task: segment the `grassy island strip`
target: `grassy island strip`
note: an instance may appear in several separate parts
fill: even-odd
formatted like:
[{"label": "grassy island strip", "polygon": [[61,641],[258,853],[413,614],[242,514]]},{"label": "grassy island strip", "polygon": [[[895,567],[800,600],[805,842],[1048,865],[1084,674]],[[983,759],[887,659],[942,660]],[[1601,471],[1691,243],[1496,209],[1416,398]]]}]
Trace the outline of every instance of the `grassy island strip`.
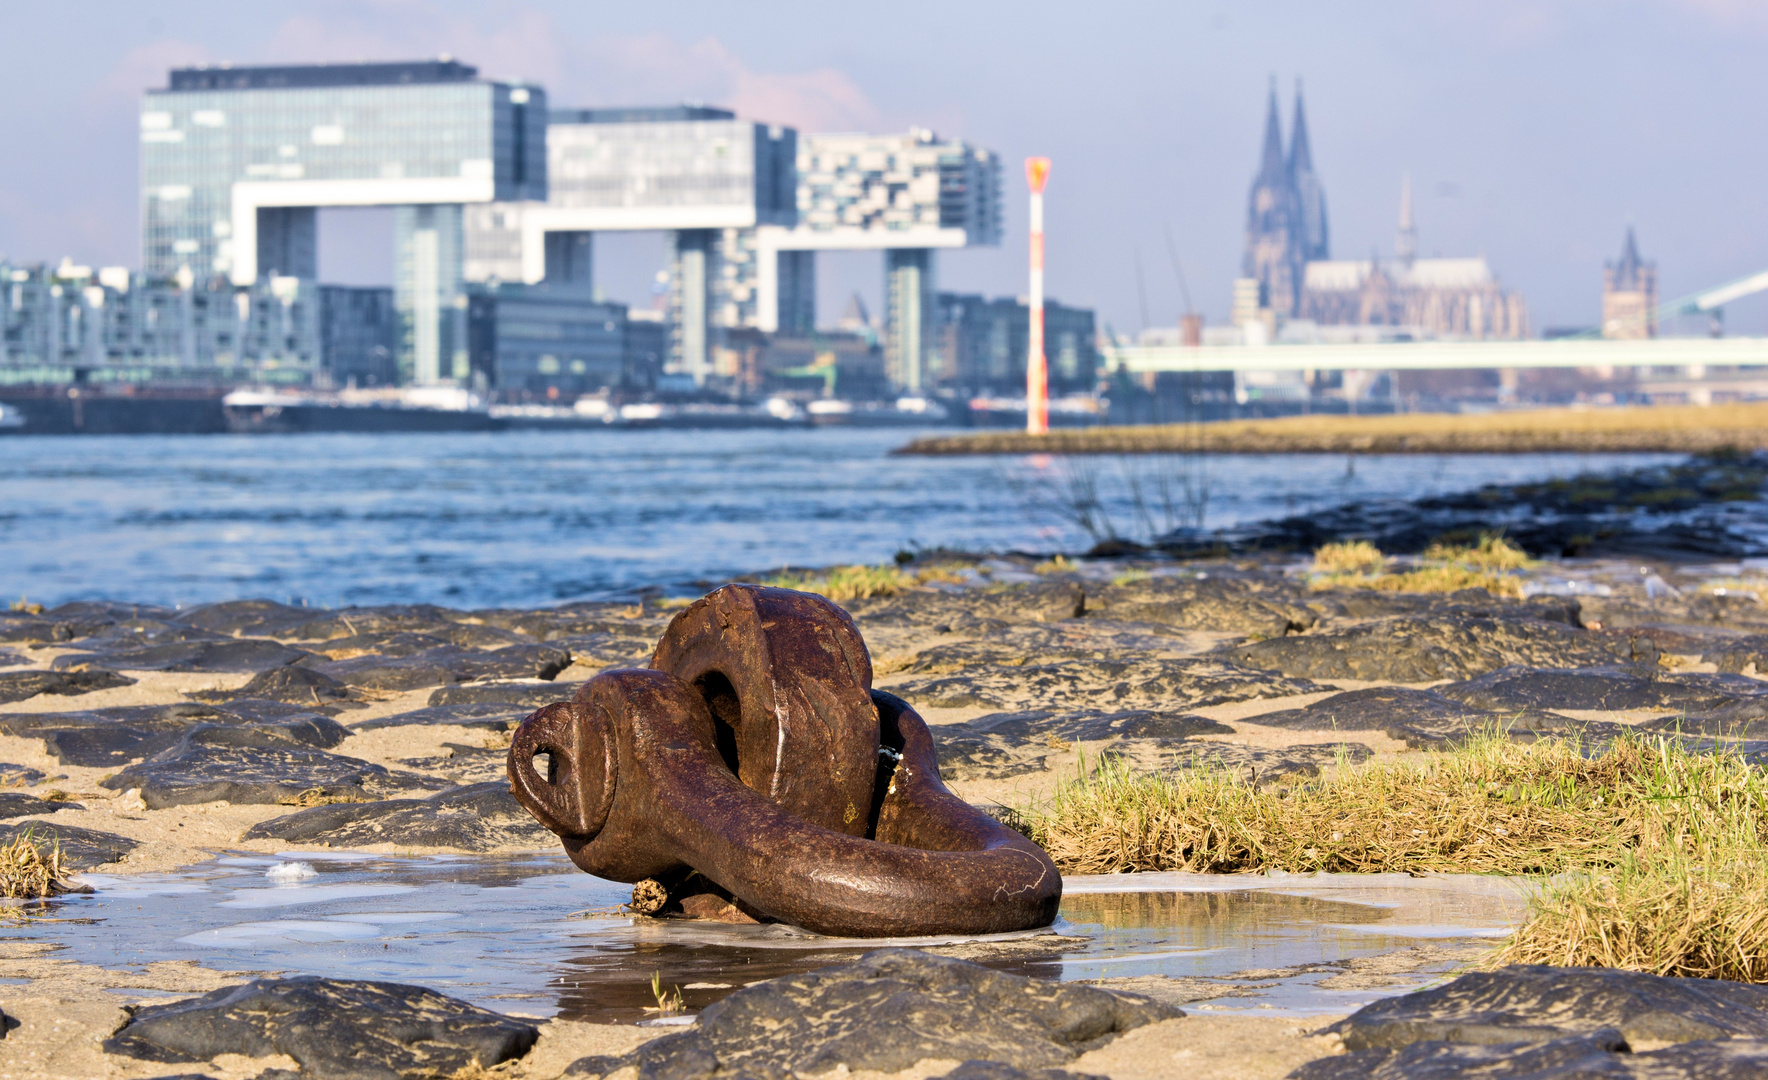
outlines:
[{"label": "grassy island strip", "polygon": [[1768,449],[1768,401],[1716,405],[1534,410],[1471,414],[1314,415],[1190,424],[1055,429],[1044,435],[999,431],[921,438],[896,450],[899,454],[1150,453],[1450,453],[1639,452],[1706,453]]},{"label": "grassy island strip", "polygon": [[1416,762],[1377,762],[1339,766],[1333,778],[1295,787],[1259,789],[1223,769],[1144,774],[1106,756],[1057,789],[1046,803],[1020,811],[1020,822],[1067,873],[1191,870],[1214,873],[1285,871],[1482,873],[1544,876],[1529,918],[1494,961],[1609,966],[1662,974],[1768,982],[1768,869],[1761,858],[1768,827],[1768,774],[1730,750],[1691,753],[1680,739],[1629,735],[1599,750],[1557,738],[1517,743],[1494,731]]}]

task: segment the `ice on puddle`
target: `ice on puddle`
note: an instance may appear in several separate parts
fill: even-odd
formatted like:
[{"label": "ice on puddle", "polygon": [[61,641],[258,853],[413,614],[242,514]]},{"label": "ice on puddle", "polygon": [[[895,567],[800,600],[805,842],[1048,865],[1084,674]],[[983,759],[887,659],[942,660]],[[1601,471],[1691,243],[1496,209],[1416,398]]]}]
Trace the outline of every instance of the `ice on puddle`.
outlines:
[{"label": "ice on puddle", "polygon": [[274,881],[290,881],[306,879],[318,876],[318,871],[311,863],[302,861],[294,862],[280,862],[265,871],[265,877]]}]

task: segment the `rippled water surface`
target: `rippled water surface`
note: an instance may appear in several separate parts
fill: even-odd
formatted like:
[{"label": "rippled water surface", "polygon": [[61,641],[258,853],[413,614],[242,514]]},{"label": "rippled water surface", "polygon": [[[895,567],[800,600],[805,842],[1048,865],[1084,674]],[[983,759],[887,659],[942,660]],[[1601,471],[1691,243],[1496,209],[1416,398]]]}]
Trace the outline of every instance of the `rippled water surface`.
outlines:
[{"label": "rippled water surface", "polygon": [[1142,536],[1203,517],[1209,527],[1285,515],[1361,497],[1406,497],[1669,460],[1649,455],[1392,456],[1244,456],[1185,462],[1165,458],[891,457],[916,431],[823,429],[780,431],[615,431],[180,437],[0,437],[0,592],[51,604],[92,597],[180,605],[257,595],[322,605],[433,602],[454,606],[541,605],[656,586],[686,593],[699,583],[782,566],[885,561],[902,548],[943,546],[973,550],[1083,551],[1092,540],[1065,509],[1094,499],[1118,532]]}]

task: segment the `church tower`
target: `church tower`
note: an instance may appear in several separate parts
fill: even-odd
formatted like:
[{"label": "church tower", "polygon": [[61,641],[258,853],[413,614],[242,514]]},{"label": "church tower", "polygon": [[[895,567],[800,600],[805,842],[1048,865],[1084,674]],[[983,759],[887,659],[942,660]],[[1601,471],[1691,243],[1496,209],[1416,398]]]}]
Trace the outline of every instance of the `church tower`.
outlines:
[{"label": "church tower", "polygon": [[1638,339],[1656,336],[1657,287],[1655,263],[1642,260],[1638,253],[1633,228],[1629,225],[1619,261],[1605,263],[1604,278],[1602,334],[1607,339]]},{"label": "church tower", "polygon": [[1285,318],[1295,313],[1299,300],[1303,264],[1298,226],[1300,214],[1290,164],[1284,153],[1274,77],[1269,97],[1260,167],[1249,193],[1246,252],[1244,257],[1242,279],[1258,282],[1259,306]]},{"label": "church tower", "polygon": [[1302,263],[1330,259],[1329,233],[1324,194],[1311,160],[1311,149],[1303,103],[1301,82],[1297,79],[1291,140],[1287,164],[1296,207],[1296,238]]}]

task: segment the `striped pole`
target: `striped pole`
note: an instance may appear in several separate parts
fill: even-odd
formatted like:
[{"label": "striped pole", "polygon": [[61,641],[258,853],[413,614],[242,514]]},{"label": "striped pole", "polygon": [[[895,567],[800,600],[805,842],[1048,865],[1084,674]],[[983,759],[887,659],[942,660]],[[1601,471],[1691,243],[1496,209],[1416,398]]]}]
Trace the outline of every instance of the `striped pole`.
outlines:
[{"label": "striped pole", "polygon": [[1044,434],[1048,429],[1048,381],[1044,339],[1044,249],[1043,194],[1051,164],[1048,157],[1030,157],[1025,164],[1030,193],[1030,226],[1029,345],[1027,361],[1027,433]]}]

